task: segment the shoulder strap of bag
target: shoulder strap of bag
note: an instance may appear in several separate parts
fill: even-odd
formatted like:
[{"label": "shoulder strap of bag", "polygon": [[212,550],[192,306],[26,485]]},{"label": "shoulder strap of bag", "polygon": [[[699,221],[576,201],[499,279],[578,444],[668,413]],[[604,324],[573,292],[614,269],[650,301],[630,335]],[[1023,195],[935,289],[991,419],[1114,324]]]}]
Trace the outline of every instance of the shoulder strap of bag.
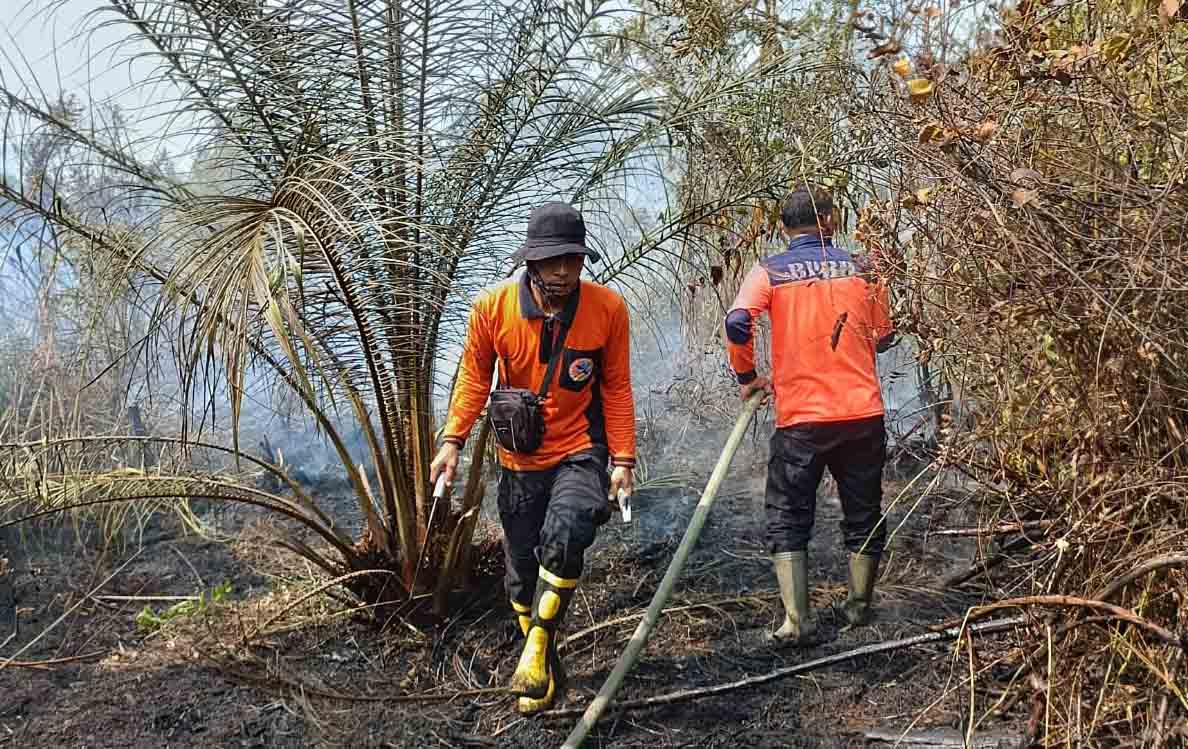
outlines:
[{"label": "shoulder strap of bag", "polygon": [[497,377],[496,382],[495,389],[501,389],[505,387],[508,381],[505,364],[502,356],[496,353],[496,373]]},{"label": "shoulder strap of bag", "polygon": [[556,372],[557,365],[563,355],[566,338],[575,316],[581,287],[580,282],[578,287],[570,296],[560,316],[560,330],[552,350],[545,374],[538,393],[539,399],[543,401],[546,397]]}]

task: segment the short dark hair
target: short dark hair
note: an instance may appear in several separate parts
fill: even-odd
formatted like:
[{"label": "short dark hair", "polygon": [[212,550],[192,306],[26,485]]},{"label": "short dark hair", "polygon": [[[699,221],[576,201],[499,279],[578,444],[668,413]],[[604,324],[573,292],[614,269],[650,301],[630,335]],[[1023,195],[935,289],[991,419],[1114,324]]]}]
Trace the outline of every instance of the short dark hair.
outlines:
[{"label": "short dark hair", "polygon": [[785,227],[789,229],[807,226],[815,226],[819,224],[819,218],[828,217],[833,209],[833,201],[830,192],[822,187],[810,184],[800,188],[785,198],[781,211],[781,220]]}]

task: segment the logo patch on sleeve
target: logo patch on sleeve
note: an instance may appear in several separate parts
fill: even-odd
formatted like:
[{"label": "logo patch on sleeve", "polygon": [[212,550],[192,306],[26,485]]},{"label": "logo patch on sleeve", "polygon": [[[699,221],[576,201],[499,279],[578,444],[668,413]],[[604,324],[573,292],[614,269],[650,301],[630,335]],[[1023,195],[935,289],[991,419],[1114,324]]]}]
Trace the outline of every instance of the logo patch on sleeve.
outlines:
[{"label": "logo patch on sleeve", "polygon": [[568,374],[570,379],[575,382],[583,382],[590,378],[593,372],[594,366],[592,358],[581,358],[572,362],[568,370]]}]

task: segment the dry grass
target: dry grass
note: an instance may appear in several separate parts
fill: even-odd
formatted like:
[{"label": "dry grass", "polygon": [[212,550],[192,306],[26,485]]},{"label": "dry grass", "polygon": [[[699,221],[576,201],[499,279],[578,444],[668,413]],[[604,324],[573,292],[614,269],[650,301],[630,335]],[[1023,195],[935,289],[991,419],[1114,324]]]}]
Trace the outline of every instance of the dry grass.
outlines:
[{"label": "dry grass", "polygon": [[[914,84],[887,70],[878,85],[887,93],[863,120],[889,144],[898,167],[890,176],[891,199],[871,205],[861,218],[861,236],[898,292],[898,324],[921,343],[921,361],[946,378],[951,398],[940,406],[939,464],[967,469],[990,489],[977,506],[987,539],[1003,524],[1033,523],[1022,546],[992,578],[998,597],[1022,597],[1034,615],[1033,648],[1019,654],[1020,689],[1031,690],[1044,708],[1031,725],[1031,737],[1047,746],[1137,740],[1145,746],[1169,745],[1188,712],[1182,657],[1188,579],[1182,554],[1188,545],[1188,329],[1182,324],[1188,312],[1188,197],[1182,128],[1188,109],[1182,53],[1185,25],[1161,23],[1157,14],[1136,19],[1112,2],[1090,2],[1095,24],[1088,26],[1074,4],[1023,5],[1005,17],[998,46],[980,50],[955,67],[932,66],[924,47],[901,70]],[[1088,600],[1100,609],[1064,608],[1059,596]],[[1155,628],[1174,634],[1170,639],[1150,636]],[[1100,600],[1121,607],[1102,614]]]}]

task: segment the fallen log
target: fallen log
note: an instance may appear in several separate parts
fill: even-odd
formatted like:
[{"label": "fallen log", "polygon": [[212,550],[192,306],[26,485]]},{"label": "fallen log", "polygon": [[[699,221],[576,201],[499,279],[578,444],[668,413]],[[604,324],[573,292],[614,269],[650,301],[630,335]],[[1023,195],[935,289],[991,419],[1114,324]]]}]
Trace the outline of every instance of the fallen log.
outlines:
[{"label": "fallen log", "polygon": [[[683,702],[722,694],[775,681],[816,670],[859,657],[890,652],[924,644],[955,640],[966,632],[973,634],[988,634],[1010,630],[1024,624],[1028,618],[1024,616],[1015,616],[972,625],[967,627],[959,626],[936,632],[932,632],[892,641],[879,642],[819,658],[764,674],[713,686],[681,690],[646,698],[610,703],[605,709],[612,712],[631,709],[646,708]],[[587,710],[585,706],[552,710],[539,714],[548,718],[565,718],[583,714]]]},{"label": "fallen log", "polygon": [[39,670],[50,670],[51,666],[73,663],[100,657],[106,655],[106,651],[97,651],[95,652],[79,655],[36,661],[10,661],[5,664],[9,667]]},{"label": "fallen log", "polygon": [[1013,748],[1019,744],[1019,738],[1002,732],[993,732],[973,735],[967,738],[963,732],[952,729],[926,729],[918,731],[903,732],[881,729],[872,729],[862,733],[865,739],[918,749],[1002,749]]},{"label": "fallen log", "polygon": [[1045,530],[1054,525],[1056,521],[1048,520],[1040,520],[1017,523],[1008,523],[987,527],[976,527],[943,529],[930,532],[929,536],[984,536],[1003,535],[1034,530]]}]

